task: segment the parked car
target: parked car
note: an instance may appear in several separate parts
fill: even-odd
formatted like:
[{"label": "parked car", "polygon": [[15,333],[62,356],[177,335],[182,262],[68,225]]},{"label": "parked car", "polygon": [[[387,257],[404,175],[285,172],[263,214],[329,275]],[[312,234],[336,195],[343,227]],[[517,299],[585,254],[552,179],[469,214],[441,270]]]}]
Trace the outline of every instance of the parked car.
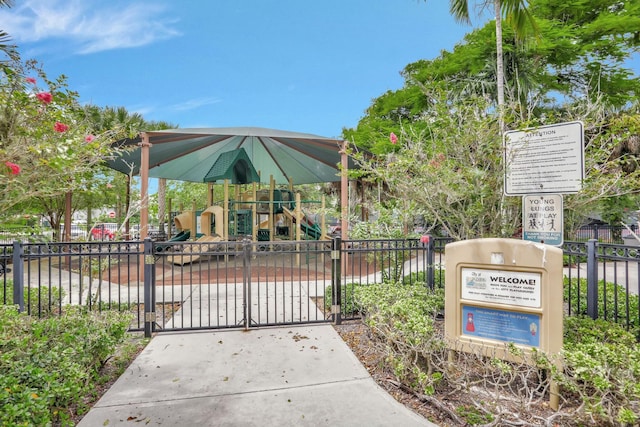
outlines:
[{"label": "parked car", "polygon": [[115,232],[117,228],[117,224],[113,223],[114,224],[108,223],[98,223],[91,228],[90,233],[90,238],[93,240],[110,241],[115,239]]}]

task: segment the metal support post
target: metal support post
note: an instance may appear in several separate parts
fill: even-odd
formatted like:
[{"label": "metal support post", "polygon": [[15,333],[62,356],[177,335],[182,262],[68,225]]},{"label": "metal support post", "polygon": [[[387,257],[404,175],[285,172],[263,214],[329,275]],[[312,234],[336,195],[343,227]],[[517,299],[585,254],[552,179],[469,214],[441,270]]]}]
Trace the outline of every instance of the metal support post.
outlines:
[{"label": "metal support post", "polygon": [[144,331],[145,337],[150,338],[155,330],[156,321],[155,302],[155,260],[153,254],[153,242],[149,237],[145,238],[143,243],[144,247]]},{"label": "metal support post", "polygon": [[25,308],[24,305],[24,275],[23,252],[23,247],[22,243],[18,241],[14,241],[13,244],[13,303],[18,306],[18,311],[23,312]]},{"label": "metal support post", "polygon": [[332,294],[332,314],[334,323],[337,325],[341,324],[342,315],[341,314],[342,298],[341,283],[341,269],[342,265],[341,258],[341,237],[337,237],[332,240],[331,260],[332,262],[332,274],[331,278]]},{"label": "metal support post", "polygon": [[597,253],[597,240],[591,238],[587,243],[587,315],[594,319],[594,320],[598,318],[598,276]]},{"label": "metal support post", "polygon": [[435,259],[435,240],[432,235],[427,235],[422,237],[421,241],[423,242],[425,249],[425,258],[427,263],[426,268],[426,275],[425,279],[428,286],[433,291],[435,287],[435,273],[434,269]]},{"label": "metal support post", "polygon": [[249,239],[243,239],[242,243],[243,257],[243,318],[242,320],[245,331],[248,331],[251,321],[251,259],[252,241]]}]

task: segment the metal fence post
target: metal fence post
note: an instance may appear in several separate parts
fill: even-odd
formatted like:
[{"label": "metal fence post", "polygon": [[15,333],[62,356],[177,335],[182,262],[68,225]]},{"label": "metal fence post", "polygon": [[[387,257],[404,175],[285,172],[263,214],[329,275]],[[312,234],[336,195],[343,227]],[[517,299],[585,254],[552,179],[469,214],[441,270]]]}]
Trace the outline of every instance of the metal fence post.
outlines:
[{"label": "metal fence post", "polygon": [[598,275],[597,252],[597,239],[590,239],[587,243],[587,315],[594,319],[598,319]]},{"label": "metal fence post", "polygon": [[252,241],[249,239],[243,239],[242,243],[243,257],[243,321],[245,331],[248,330],[251,322],[251,291],[250,287],[251,271],[251,259]]},{"label": "metal fence post", "polygon": [[18,306],[18,311],[23,312],[25,308],[24,305],[24,275],[23,252],[23,243],[15,240],[13,243],[13,303]]},{"label": "metal fence post", "polygon": [[425,269],[426,273],[425,279],[427,284],[432,291],[435,287],[435,274],[434,270],[435,258],[435,239],[430,235],[425,235],[427,236],[422,236],[421,241],[424,244],[425,252],[424,256],[427,264]]},{"label": "metal fence post", "polygon": [[331,277],[332,295],[332,299],[331,310],[334,323],[337,325],[341,324],[342,289],[341,284],[341,270],[342,266],[341,249],[341,237],[337,237],[332,240],[331,260],[332,262],[332,273]]},{"label": "metal fence post", "polygon": [[155,260],[153,254],[153,241],[149,238],[144,239],[144,323],[144,331],[145,337],[150,338],[155,330],[156,319],[155,304]]}]

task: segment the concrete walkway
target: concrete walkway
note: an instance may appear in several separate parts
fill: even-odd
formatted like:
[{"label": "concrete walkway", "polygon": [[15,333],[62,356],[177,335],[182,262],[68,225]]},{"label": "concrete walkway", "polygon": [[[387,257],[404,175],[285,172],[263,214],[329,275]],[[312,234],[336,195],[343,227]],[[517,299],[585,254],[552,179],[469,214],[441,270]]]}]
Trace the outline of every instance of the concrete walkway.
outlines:
[{"label": "concrete walkway", "polygon": [[331,325],[316,325],[255,329],[244,331],[233,330],[160,334],[153,339],[125,372],[79,423],[81,427],[106,426],[334,426],[435,426],[396,401],[378,386]]}]

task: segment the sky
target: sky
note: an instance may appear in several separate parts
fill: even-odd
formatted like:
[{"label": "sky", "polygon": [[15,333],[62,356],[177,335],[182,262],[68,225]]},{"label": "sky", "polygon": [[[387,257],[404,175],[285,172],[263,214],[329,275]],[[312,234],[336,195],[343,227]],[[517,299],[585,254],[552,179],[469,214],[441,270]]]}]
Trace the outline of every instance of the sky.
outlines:
[{"label": "sky", "polygon": [[[387,91],[401,88],[403,83],[400,73],[405,66],[420,59],[433,59],[443,50],[451,50],[473,27],[455,22],[449,13],[448,2],[441,0],[179,0],[15,0],[13,7],[0,9],[0,28],[9,34],[24,59],[38,59],[50,79],[63,74],[68,77],[69,88],[78,92],[81,103],[107,107],[124,107],[131,113],[140,113],[147,121],[166,121],[180,128],[252,126],[294,131],[339,138],[343,128],[354,128],[374,99]],[[479,17],[474,24],[484,24]]]}]

